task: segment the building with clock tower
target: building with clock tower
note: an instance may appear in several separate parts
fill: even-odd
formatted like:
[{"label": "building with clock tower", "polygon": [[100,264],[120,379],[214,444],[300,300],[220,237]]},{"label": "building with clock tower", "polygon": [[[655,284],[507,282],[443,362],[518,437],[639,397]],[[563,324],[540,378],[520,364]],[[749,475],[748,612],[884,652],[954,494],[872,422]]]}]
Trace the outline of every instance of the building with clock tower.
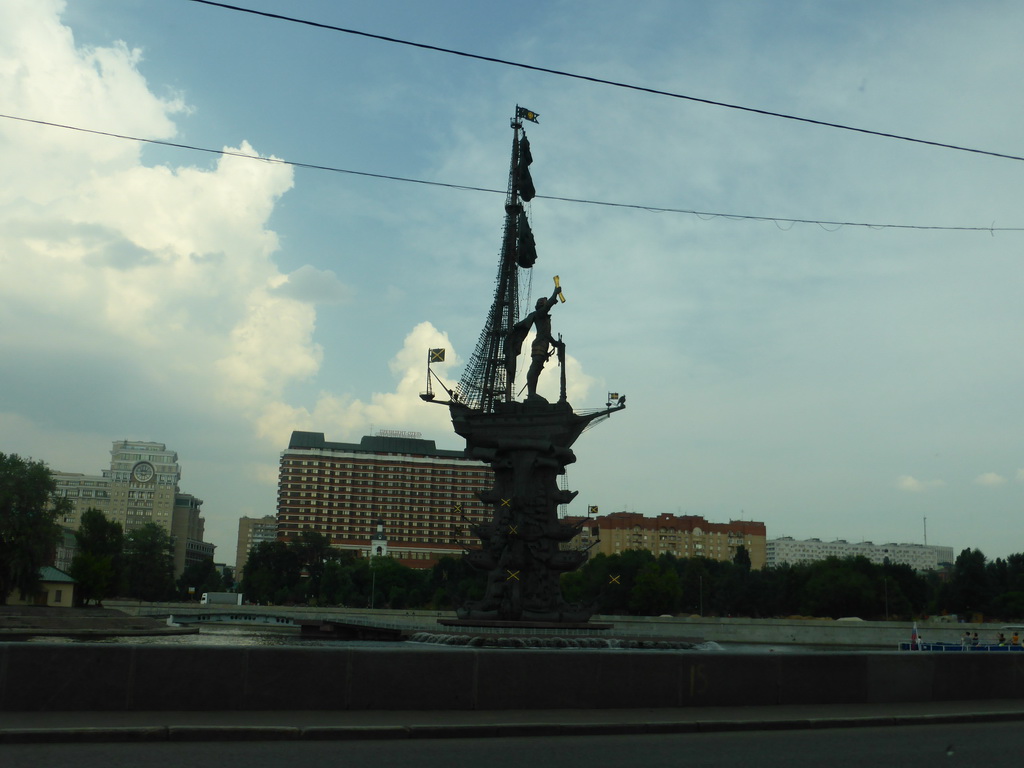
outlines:
[{"label": "building with clock tower", "polygon": [[77,531],[81,514],[89,508],[99,509],[109,519],[120,523],[124,531],[128,533],[148,523],[155,523],[174,539],[175,577],[179,575],[190,562],[213,557],[214,545],[203,541],[204,520],[200,515],[202,500],[179,491],[181,472],[177,454],[161,443],[125,440],[119,440],[112,443],[110,467],[99,475],[53,472],[58,494],[72,502],[73,511],[58,523]]},{"label": "building with clock tower", "polygon": [[112,503],[107,517],[121,523],[126,533],[138,528],[147,523],[155,523],[170,533],[172,528],[174,503],[181,475],[177,452],[167,450],[165,444],[123,440],[112,443],[110,468],[102,473],[111,480]]}]

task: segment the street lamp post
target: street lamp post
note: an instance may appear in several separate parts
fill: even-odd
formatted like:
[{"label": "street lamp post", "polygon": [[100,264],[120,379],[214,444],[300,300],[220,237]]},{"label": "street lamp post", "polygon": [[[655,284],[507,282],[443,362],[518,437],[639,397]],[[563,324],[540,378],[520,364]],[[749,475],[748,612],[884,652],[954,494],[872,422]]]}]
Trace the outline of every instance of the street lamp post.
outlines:
[{"label": "street lamp post", "polygon": [[374,564],[375,560],[375,556],[371,556],[370,560],[371,580],[370,609],[374,609],[375,593],[375,569]]}]

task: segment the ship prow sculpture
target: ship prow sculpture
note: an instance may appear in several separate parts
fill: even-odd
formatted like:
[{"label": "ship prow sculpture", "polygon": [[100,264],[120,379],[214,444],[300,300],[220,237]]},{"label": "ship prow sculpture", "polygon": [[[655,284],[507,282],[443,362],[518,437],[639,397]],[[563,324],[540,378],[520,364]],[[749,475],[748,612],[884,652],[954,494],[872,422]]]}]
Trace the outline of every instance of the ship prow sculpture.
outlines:
[{"label": "ship prow sculpture", "polygon": [[[494,298],[478,343],[461,379],[453,389],[448,387],[430,370],[429,363],[443,361],[443,350],[431,350],[428,356],[427,390],[422,399],[448,406],[455,431],[466,440],[466,455],[492,466],[495,486],[477,495],[494,509],[491,521],[472,528],[481,545],[465,553],[472,566],[489,573],[483,599],[466,602],[456,609],[461,623],[578,624],[589,621],[593,607],[568,604],[561,594],[560,575],[577,569],[587,558],[587,552],[563,548],[579,533],[580,525],[559,520],[558,506],[571,502],[578,492],[560,489],[558,479],[576,459],[571,446],[588,426],[625,407],[625,398],[610,398],[604,409],[576,412],[566,398],[565,344],[551,333],[551,310],[565,298],[557,275],[552,295],[537,300],[533,311],[520,319],[520,289],[538,257],[530,226],[528,203],[536,195],[529,168],[533,159],[522,121],[537,122],[537,114],[517,106],[510,123],[514,133],[500,260]],[[539,377],[553,355],[560,367],[560,397],[552,403],[537,393]],[[529,349],[530,364],[526,374],[526,398],[518,403],[514,391],[518,361],[530,331],[536,331]],[[435,399],[431,381],[433,375],[448,396],[447,400]]]}]

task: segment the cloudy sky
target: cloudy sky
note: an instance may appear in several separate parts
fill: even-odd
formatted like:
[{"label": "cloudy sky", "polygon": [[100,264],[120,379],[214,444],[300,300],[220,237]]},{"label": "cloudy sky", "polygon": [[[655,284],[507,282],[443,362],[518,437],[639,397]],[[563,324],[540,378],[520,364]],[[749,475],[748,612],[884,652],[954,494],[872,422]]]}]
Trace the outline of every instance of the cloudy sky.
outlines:
[{"label": "cloudy sky", "polygon": [[[238,517],[275,513],[277,461],[293,429],[323,431],[329,441],[355,441],[382,428],[418,431],[444,448],[460,448],[444,409],[421,402],[427,348],[449,349],[440,375],[455,382],[477,339],[491,299],[501,233],[503,196],[177,149],[12,119],[17,118],[373,174],[504,190],[515,104],[538,111],[541,124],[529,126],[538,195],[625,204],[613,207],[537,198],[531,206],[538,251],[535,298],[560,274],[569,302],[554,309],[554,327],[568,343],[573,406],[600,407],[609,391],[628,393],[628,409],[580,438],[568,484],[581,493],[573,507],[764,521],[770,535],[922,543],[980,548],[990,558],[1023,551],[1024,230],[1024,162],[772,117],[549,74],[178,0],[0,0],[0,336],[0,451],[43,459],[57,470],[97,473],[107,465],[113,439],[161,441],[180,454],[182,490],[200,496],[218,561],[233,562]],[[1016,2],[717,2],[556,0],[547,2],[238,0],[236,4],[354,30],[721,102],[1010,155],[1024,155],[1021,139],[1024,6]],[[793,224],[780,219],[982,228],[986,231]]]}]

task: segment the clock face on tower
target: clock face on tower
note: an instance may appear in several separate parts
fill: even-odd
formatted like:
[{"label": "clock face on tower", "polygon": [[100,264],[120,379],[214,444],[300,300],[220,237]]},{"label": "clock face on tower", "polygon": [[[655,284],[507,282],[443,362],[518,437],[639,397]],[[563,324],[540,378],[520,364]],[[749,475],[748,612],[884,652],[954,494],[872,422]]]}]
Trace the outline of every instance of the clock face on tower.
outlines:
[{"label": "clock face on tower", "polygon": [[148,482],[154,478],[155,471],[152,465],[147,462],[139,462],[134,467],[132,471],[132,476],[137,482],[144,483]]}]

